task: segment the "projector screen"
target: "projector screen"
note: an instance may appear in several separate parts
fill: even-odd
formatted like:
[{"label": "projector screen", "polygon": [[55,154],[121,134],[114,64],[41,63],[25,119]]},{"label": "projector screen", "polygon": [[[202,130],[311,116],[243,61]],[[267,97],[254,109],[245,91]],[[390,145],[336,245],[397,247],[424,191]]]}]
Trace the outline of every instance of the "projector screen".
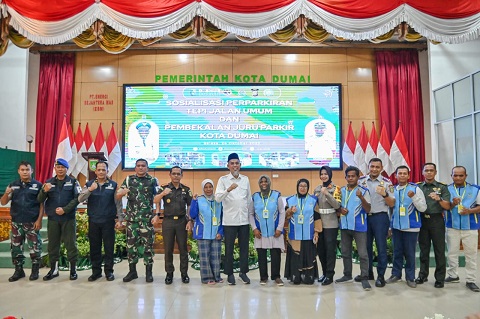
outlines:
[{"label": "projector screen", "polygon": [[228,154],[238,152],[243,168],[264,169],[306,169],[317,168],[322,165],[328,165],[334,169],[341,167],[340,149],[341,133],[341,84],[289,85],[253,84],[245,85],[224,83],[212,85],[124,85],[124,119],[123,162],[124,168],[134,168],[136,159],[143,158],[149,162],[150,168],[167,169],[175,165],[188,169],[218,169],[226,167]]}]

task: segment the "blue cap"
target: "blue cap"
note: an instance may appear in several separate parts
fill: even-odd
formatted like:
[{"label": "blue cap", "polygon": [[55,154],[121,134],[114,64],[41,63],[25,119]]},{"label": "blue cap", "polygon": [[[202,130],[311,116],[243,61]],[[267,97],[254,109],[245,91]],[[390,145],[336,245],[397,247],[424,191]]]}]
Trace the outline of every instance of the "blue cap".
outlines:
[{"label": "blue cap", "polygon": [[227,162],[228,162],[233,159],[238,159],[239,161],[239,157],[237,153],[232,153],[230,154],[229,154]]},{"label": "blue cap", "polygon": [[55,161],[55,165],[61,165],[68,169],[69,168],[69,164],[68,163],[65,159],[59,158]]}]

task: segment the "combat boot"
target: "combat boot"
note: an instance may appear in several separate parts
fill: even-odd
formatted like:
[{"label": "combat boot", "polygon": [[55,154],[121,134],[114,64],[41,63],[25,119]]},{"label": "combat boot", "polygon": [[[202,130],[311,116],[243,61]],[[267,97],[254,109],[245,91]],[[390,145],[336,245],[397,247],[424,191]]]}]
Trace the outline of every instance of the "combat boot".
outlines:
[{"label": "combat boot", "polygon": [[13,275],[8,279],[10,283],[11,282],[14,282],[20,279],[25,277],[25,273],[22,265],[16,265],[15,267],[15,271]]},{"label": "combat boot", "polygon": [[136,264],[132,263],[130,264],[129,265],[129,271],[128,273],[123,279],[124,282],[129,282],[133,280],[138,278],[138,275],[136,269]]},{"label": "combat boot", "polygon": [[49,272],[43,278],[44,281],[48,281],[59,276],[58,266],[58,262],[55,262],[52,266],[51,264],[51,268]]},{"label": "combat boot", "polygon": [[78,277],[76,271],[76,262],[71,262],[70,265],[70,280],[76,280]]},{"label": "combat boot", "polygon": [[39,278],[39,265],[38,263],[34,263],[33,265],[32,263],[32,268],[31,273],[29,277],[30,282],[31,281],[36,280]]},{"label": "combat boot", "polygon": [[152,272],[153,264],[148,264],[150,265],[146,265],[146,282],[151,283],[149,282],[153,282],[154,279],[153,278]]}]

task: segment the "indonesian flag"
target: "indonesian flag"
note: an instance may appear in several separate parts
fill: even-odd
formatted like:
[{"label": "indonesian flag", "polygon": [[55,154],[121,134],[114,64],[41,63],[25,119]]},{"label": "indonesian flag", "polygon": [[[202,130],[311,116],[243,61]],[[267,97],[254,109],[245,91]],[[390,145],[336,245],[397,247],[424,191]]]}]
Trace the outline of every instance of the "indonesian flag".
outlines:
[{"label": "indonesian flag", "polygon": [[[72,150],[69,138],[68,128],[67,127],[66,118],[64,117],[57,146],[57,150],[55,159],[61,158],[67,161],[67,162],[71,160],[72,156]],[[55,176],[55,171],[53,171],[53,175],[51,176]]]},{"label": "indonesian flag", "polygon": [[393,142],[391,150],[390,157],[394,170],[398,167],[402,165],[406,165],[407,167],[411,168],[410,163],[408,150],[402,130],[400,126]]},{"label": "indonesian flag", "polygon": [[121,156],[121,152],[117,137],[114,128],[114,124],[112,123],[111,131],[110,131],[106,145],[107,145],[108,156],[109,172],[110,177],[121,162],[122,158]]},{"label": "indonesian flag", "polygon": [[[92,137],[90,131],[88,123],[87,124],[85,129],[84,138],[85,148],[86,152],[96,152]],[[88,178],[88,162],[82,170],[81,173]]]},{"label": "indonesian flag", "polygon": [[342,155],[343,161],[347,166],[355,166],[354,154],[356,143],[355,138],[352,127],[352,123],[350,121],[349,128],[347,134],[342,151]]},{"label": "indonesian flag", "polygon": [[67,175],[72,173],[75,168],[77,161],[77,156],[76,158],[77,150],[72,129],[71,125],[69,124],[68,123],[68,128],[69,140],[71,148],[72,156],[70,160],[68,161],[69,167],[68,172],[67,170]]},{"label": "indonesian flag", "polygon": [[356,165],[363,174],[366,175],[367,173],[368,166],[366,162],[365,163],[367,144],[368,146],[368,139],[365,127],[363,122],[362,121],[362,126],[358,137],[355,149],[354,158]]},{"label": "indonesian flag", "polygon": [[78,176],[84,169],[88,164],[86,160],[83,158],[81,154],[86,151],[84,139],[83,134],[81,128],[81,124],[79,123],[76,134],[75,135],[75,144],[77,151],[77,153],[72,155],[76,157],[77,161],[75,167],[72,172],[73,177],[74,176]]},{"label": "indonesian flag", "polygon": [[372,128],[367,146],[366,151],[365,161],[368,168],[368,164],[371,159],[377,157],[376,152],[377,152],[378,144],[378,139],[376,131],[374,122],[372,122]]},{"label": "indonesian flag", "polygon": [[102,126],[101,122],[97,131],[96,138],[94,143],[96,152],[103,152],[106,158],[108,155],[108,154],[105,137],[103,131]]},{"label": "indonesian flag", "polygon": [[394,169],[390,159],[391,146],[390,141],[387,130],[386,129],[385,124],[383,124],[377,149],[377,157],[381,159],[382,160],[383,168],[386,174],[389,176],[394,173]]}]

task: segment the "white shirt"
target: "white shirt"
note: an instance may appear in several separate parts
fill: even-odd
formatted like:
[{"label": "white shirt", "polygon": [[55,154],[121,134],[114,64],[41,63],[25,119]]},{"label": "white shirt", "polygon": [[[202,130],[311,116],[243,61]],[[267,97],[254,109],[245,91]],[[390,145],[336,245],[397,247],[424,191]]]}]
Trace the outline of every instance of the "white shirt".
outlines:
[{"label": "white shirt", "polygon": [[[248,177],[240,174],[237,179],[230,173],[219,178],[216,189],[215,198],[217,202],[222,202],[223,206],[223,226],[240,226],[249,224],[248,209],[249,204],[252,199],[251,196],[250,183]],[[230,192],[226,191],[234,182],[239,186]]]}]

